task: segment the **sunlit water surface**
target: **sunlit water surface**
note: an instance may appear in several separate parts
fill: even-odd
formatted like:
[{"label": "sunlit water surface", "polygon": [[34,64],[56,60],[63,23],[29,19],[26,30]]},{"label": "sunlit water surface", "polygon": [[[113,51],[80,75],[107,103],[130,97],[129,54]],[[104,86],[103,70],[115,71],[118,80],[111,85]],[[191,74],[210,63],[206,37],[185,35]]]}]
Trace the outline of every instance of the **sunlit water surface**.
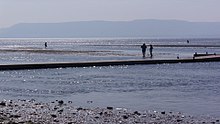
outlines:
[{"label": "sunlit water surface", "polygon": [[[140,110],[177,111],[195,115],[210,115],[219,117],[220,113],[220,62],[212,62],[210,63],[198,63],[176,64],[146,65],[118,66],[97,67],[75,68],[40,69],[32,70],[0,71],[0,99],[35,99],[40,101],[49,102],[55,100],[73,101],[74,105],[81,106],[92,107],[97,106],[104,107],[109,106],[120,107],[124,107],[129,109]],[[98,39],[1,39],[0,43],[2,47],[0,53],[0,62],[3,64],[26,63],[51,62],[87,61],[108,60],[137,59],[141,59],[140,47],[138,45],[144,42],[156,44],[185,44],[185,39],[168,39],[164,40],[160,39]],[[220,53],[219,48],[154,48],[154,59],[174,58],[178,55],[181,57],[191,57],[194,52],[213,52]],[[28,52],[24,50],[45,50],[44,46],[44,42],[48,42],[48,46],[47,50],[76,51],[98,51],[100,52],[89,53],[85,52],[81,53],[56,53]],[[219,39],[191,39],[191,44],[209,44],[220,45]],[[6,49],[14,49],[19,51],[14,52],[4,51]],[[124,46],[115,44],[127,44]],[[100,44],[105,45],[100,47]]]}]

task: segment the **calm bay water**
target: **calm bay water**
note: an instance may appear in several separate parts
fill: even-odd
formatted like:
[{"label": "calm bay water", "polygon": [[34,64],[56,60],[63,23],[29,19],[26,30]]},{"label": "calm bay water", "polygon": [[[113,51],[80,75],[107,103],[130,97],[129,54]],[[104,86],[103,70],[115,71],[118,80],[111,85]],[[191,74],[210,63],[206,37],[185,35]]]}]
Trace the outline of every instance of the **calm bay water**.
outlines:
[{"label": "calm bay water", "polygon": [[[210,63],[198,63],[176,64],[146,65],[120,66],[97,67],[77,68],[67,68],[47,69],[27,70],[5,71],[0,71],[0,99],[34,99],[49,102],[57,99],[70,100],[78,106],[99,106],[104,107],[108,106],[121,107],[137,110],[179,111],[190,114],[199,115],[210,115],[219,117],[220,113],[220,62],[214,62]],[[180,45],[187,44],[185,39],[0,39],[0,64],[28,63],[49,62],[91,61],[104,60],[140,59],[142,60],[140,46],[142,43],[153,44],[175,44]],[[210,53],[220,53],[219,48],[159,48],[154,48],[154,59],[161,59],[174,58],[178,55],[183,58],[188,57],[192,57],[193,52]],[[190,39],[190,44],[220,45],[220,39]],[[48,42],[48,48],[44,49],[44,42]],[[67,51],[64,53],[59,51]],[[46,49],[50,52],[45,52]]]}]

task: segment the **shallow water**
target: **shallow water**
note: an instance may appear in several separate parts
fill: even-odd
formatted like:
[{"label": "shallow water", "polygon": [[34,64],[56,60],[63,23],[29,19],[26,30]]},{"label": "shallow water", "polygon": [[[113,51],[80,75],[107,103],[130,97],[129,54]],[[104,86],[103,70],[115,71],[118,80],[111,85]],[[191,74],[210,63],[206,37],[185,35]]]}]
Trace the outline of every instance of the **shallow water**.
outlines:
[{"label": "shallow water", "polygon": [[[124,66],[102,67],[80,68],[49,69],[10,71],[4,71],[0,72],[1,80],[0,88],[1,98],[14,99],[24,98],[25,99],[36,99],[46,101],[51,101],[57,99],[71,100],[78,105],[89,106],[109,106],[124,107],[141,110],[143,109],[170,110],[196,114],[201,114],[220,115],[220,109],[219,105],[220,99],[220,85],[219,81],[220,63],[191,63],[189,64],[178,64],[146,65]],[[91,105],[87,101],[94,101]]]},{"label": "shallow water", "polygon": [[[0,39],[0,64],[19,63],[25,63],[48,62],[70,62],[82,61],[113,60],[136,59],[141,59],[141,52],[140,47],[143,43],[157,45],[187,45],[186,39],[144,39],[138,38],[140,39]],[[207,53],[205,52],[214,53],[220,53],[220,48],[190,48],[192,47],[186,48],[182,48],[170,47],[166,48],[160,47],[155,47],[153,51],[154,57],[155,59],[174,58],[178,56],[181,58],[192,57],[195,52],[200,53]],[[220,39],[190,39],[189,45],[220,45]],[[45,41],[48,43],[48,47],[45,50],[44,45]],[[149,56],[149,52],[147,50],[147,56]],[[58,51],[66,51],[64,52],[56,52]]]},{"label": "shallow water", "polygon": [[[120,66],[97,67],[75,68],[40,69],[32,70],[0,71],[0,99],[34,99],[49,102],[56,99],[71,100],[75,104],[79,106],[99,106],[104,107],[108,106],[121,107],[125,107],[130,109],[141,110],[146,109],[162,111],[178,111],[195,115],[210,115],[219,117],[220,113],[220,72],[220,62],[212,62],[210,63],[198,63],[176,64],[146,65]],[[74,48],[78,51],[101,50],[118,52],[118,56],[111,53],[103,55],[97,54],[57,54],[25,52],[0,52],[1,58],[1,63],[5,64],[12,63],[43,62],[66,61],[76,61],[120,59],[140,59],[140,48],[135,46],[112,46],[100,47],[94,45],[97,44],[122,44],[126,42],[129,44],[137,44],[143,42],[136,39],[137,43],[132,40],[121,40],[123,39],[98,41],[94,40],[83,40],[78,43],[79,47]],[[160,59],[167,58],[175,58],[177,53],[181,53],[180,56],[191,57],[191,53],[193,53],[195,49],[202,52],[205,51],[210,51],[220,53],[218,48],[155,48],[155,54],[154,58]],[[14,41],[6,42],[5,40],[0,42],[3,46],[2,49],[20,49],[24,43],[29,43],[27,39],[20,41],[13,39]],[[68,39],[67,42],[64,38],[67,47],[57,45],[56,47],[46,49],[59,50],[72,50],[70,44],[74,44],[76,40]],[[39,41],[35,39],[32,44],[28,44],[25,48],[31,49],[35,48],[39,49],[41,44],[45,40]],[[55,41],[49,39],[48,44],[53,43],[60,44],[56,38]],[[210,44],[217,44],[219,40],[214,40],[210,40]],[[157,44],[165,44],[163,40],[158,40]],[[166,41],[170,44],[174,44],[174,41],[170,42]],[[91,47],[86,47],[87,43]],[[207,44],[206,40],[202,43]]]}]

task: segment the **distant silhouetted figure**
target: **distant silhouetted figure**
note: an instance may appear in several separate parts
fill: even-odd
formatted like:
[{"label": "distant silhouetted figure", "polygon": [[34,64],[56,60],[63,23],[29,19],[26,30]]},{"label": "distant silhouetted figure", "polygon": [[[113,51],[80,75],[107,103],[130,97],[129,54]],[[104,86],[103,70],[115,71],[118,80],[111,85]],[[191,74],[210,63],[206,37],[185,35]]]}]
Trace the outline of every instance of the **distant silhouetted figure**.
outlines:
[{"label": "distant silhouetted figure", "polygon": [[187,40],[187,43],[189,43],[189,40]]},{"label": "distant silhouetted figure", "polygon": [[47,48],[47,42],[45,42],[45,48]]},{"label": "distant silhouetted figure", "polygon": [[152,50],[153,52],[153,47],[150,43],[150,49],[149,47],[150,55],[151,59],[153,57]]},{"label": "distant silhouetted figure", "polygon": [[181,59],[180,58],[178,54],[177,59]]},{"label": "distant silhouetted figure", "polygon": [[147,45],[146,47],[145,43],[141,46],[142,50],[143,58],[145,58],[146,51]]}]

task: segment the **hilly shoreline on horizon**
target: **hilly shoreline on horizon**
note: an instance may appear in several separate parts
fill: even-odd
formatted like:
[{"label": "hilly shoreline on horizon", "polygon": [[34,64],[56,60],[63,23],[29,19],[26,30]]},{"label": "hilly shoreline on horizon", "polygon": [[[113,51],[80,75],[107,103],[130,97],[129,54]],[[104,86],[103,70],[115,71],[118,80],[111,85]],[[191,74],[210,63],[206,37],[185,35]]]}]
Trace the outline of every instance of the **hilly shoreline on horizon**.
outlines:
[{"label": "hilly shoreline on horizon", "polygon": [[8,28],[4,28],[0,29],[0,38],[83,38],[104,37],[162,37],[167,37],[171,38],[173,37],[177,37],[184,38],[182,37],[191,38],[219,38],[220,34],[220,22],[192,22],[177,20],[158,20],[148,19],[150,20],[145,20],[123,21],[82,21],[74,22],[52,23],[20,23],[12,26]]}]

